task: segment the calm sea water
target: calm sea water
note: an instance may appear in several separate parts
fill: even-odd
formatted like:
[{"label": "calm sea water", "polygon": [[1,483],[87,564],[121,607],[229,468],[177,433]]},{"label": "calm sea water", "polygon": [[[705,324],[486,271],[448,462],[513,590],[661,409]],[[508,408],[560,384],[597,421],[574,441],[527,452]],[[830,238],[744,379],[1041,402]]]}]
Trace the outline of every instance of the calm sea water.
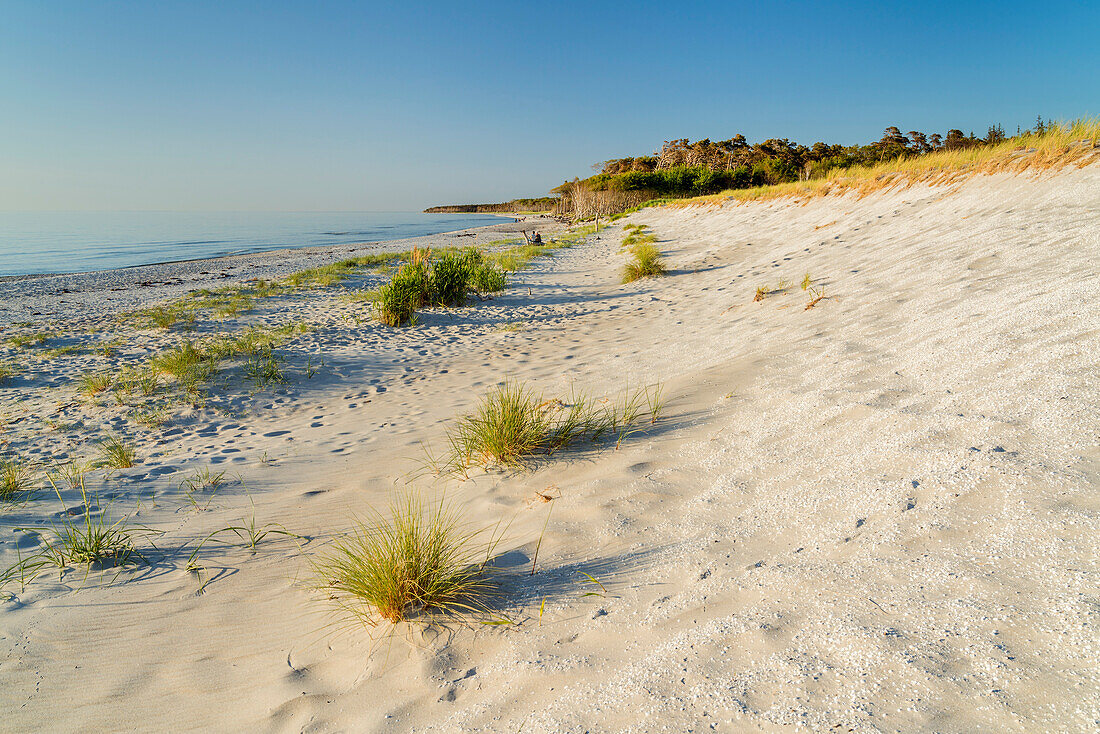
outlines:
[{"label": "calm sea water", "polygon": [[373,212],[298,213],[90,212],[0,212],[0,275],[79,272],[268,250],[400,239],[463,229],[507,220],[489,215]]}]

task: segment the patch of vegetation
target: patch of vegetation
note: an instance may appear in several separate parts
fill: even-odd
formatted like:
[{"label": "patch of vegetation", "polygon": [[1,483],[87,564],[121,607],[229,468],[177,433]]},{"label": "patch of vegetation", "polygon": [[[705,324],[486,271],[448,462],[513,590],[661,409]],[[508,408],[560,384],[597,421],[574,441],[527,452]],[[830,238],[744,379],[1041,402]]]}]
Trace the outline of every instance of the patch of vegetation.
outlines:
[{"label": "patch of vegetation", "polygon": [[496,547],[495,539],[486,540],[483,531],[468,530],[461,515],[443,501],[427,504],[419,494],[409,492],[393,499],[388,517],[374,511],[369,522],[360,524],[354,532],[336,541],[331,551],[316,561],[317,584],[350,619],[372,626],[386,622],[393,624],[435,614],[463,614],[485,612],[496,587],[484,570]]},{"label": "patch of vegetation", "polygon": [[475,249],[461,255],[446,253],[431,263],[430,298],[434,304],[449,307],[464,306],[466,301],[474,268],[474,261],[480,259],[480,254]]},{"label": "patch of vegetation", "polygon": [[30,468],[13,459],[0,461],[0,503],[7,504],[15,503],[30,490],[33,480],[33,473]]},{"label": "patch of vegetation", "polygon": [[132,418],[137,422],[151,429],[161,428],[167,420],[166,412],[162,409],[153,407],[144,407],[136,410],[132,413]]},{"label": "patch of vegetation", "polygon": [[[305,330],[304,324],[291,323],[276,328],[255,326],[235,334],[221,335],[198,342],[187,340],[153,358],[150,363],[151,372],[171,375],[189,393],[197,393],[199,386],[209,380],[217,371],[221,363],[229,359],[247,358],[253,369],[266,367],[270,360],[272,347]],[[155,378],[147,374],[142,379],[142,390],[150,389],[149,395],[156,390]],[[254,378],[258,373],[253,372],[247,375]]]},{"label": "patch of vegetation", "polygon": [[283,359],[274,353],[270,346],[266,346],[248,356],[244,369],[246,379],[252,381],[256,390],[261,390],[270,386],[283,384],[287,382],[283,368]]},{"label": "patch of vegetation", "polygon": [[377,291],[377,299],[374,303],[376,318],[385,325],[397,327],[416,324],[415,311],[424,304],[425,292],[429,290],[429,282],[427,268],[419,265],[409,264],[400,268],[388,284],[381,286]]},{"label": "patch of vegetation", "polygon": [[159,373],[154,369],[147,369],[138,376],[137,384],[143,396],[150,396],[156,393],[159,386]]},{"label": "patch of vegetation", "polygon": [[215,472],[208,466],[194,472],[180,483],[180,488],[190,493],[200,492],[215,491],[226,482],[226,471]]},{"label": "patch of vegetation", "polygon": [[604,436],[616,436],[619,442],[643,420],[653,423],[659,419],[662,407],[662,386],[653,385],[626,392],[617,400],[595,400],[582,393],[573,393],[567,402],[557,399],[548,399],[522,383],[509,381],[487,393],[473,414],[463,416],[447,430],[448,452],[442,469],[461,474],[473,466],[519,466],[535,454],[551,454],[583,440],[598,441]]},{"label": "patch of vegetation", "polygon": [[809,300],[804,310],[808,310],[814,308],[818,303],[826,298],[824,285],[817,287],[810,286],[807,290]]},{"label": "patch of vegetation", "polygon": [[17,367],[10,362],[0,361],[0,384],[3,384],[19,373]]},{"label": "patch of vegetation", "polygon": [[149,328],[171,329],[176,323],[182,323],[187,326],[193,326],[196,320],[195,305],[180,302],[155,306],[135,313],[134,315],[139,325]]},{"label": "patch of vegetation", "polygon": [[8,337],[5,342],[15,348],[23,348],[31,346],[38,346],[44,343],[54,335],[51,332],[45,331],[34,332],[19,334]]},{"label": "patch of vegetation", "polygon": [[111,386],[112,380],[112,375],[108,373],[89,373],[81,376],[79,383],[79,391],[83,394],[90,397],[95,396],[104,391]]},{"label": "patch of vegetation", "polygon": [[480,293],[495,293],[507,289],[507,277],[504,271],[496,267],[492,262],[482,262],[473,271],[471,282],[473,289]]},{"label": "patch of vegetation", "polygon": [[56,477],[50,477],[50,481],[55,487],[58,480],[67,485],[71,489],[79,489],[83,484],[85,475],[93,468],[87,463],[72,460],[66,463],[55,466]]},{"label": "patch of vegetation", "polygon": [[666,272],[659,249],[654,245],[647,242],[635,244],[631,251],[631,258],[624,267],[623,276],[623,283],[629,283],[642,278],[662,276]]},{"label": "patch of vegetation", "polygon": [[71,354],[79,354],[87,352],[87,347],[82,344],[71,344],[44,350],[42,351],[40,356],[45,359],[53,359],[59,357],[67,356]]},{"label": "patch of vegetation", "polygon": [[136,453],[132,446],[126,443],[117,435],[109,434],[100,444],[100,458],[99,465],[109,469],[131,468],[135,465]]},{"label": "patch of vegetation", "polygon": [[214,374],[217,368],[217,359],[190,340],[186,340],[177,347],[169,350],[155,357],[152,361],[152,367],[161,373],[171,375],[183,387],[189,391],[194,391]]},{"label": "patch of vegetation", "polygon": [[[17,563],[0,575],[0,584],[18,580],[23,588],[48,567],[56,567],[62,576],[68,567],[82,564],[88,571],[97,567],[120,567],[147,560],[138,550],[134,541],[136,537],[157,534],[157,531],[132,525],[127,517],[121,517],[113,522],[109,522],[107,510],[99,508],[98,498],[90,497],[81,483],[82,511],[78,517],[66,511],[60,514],[60,523],[46,528],[19,528],[24,532],[34,532],[43,542],[42,549],[25,558],[21,557]],[[54,489],[60,501],[61,495],[55,485]]]}]

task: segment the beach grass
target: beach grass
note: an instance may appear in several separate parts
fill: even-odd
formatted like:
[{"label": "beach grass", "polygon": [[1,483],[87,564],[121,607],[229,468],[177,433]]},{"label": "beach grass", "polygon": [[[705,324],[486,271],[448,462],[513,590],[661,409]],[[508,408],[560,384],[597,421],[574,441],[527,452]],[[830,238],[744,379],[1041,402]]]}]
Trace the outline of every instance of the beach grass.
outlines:
[{"label": "beach grass", "polygon": [[113,379],[111,373],[89,373],[82,375],[79,381],[79,391],[86,396],[93,397],[105,391],[111,386]]},{"label": "beach grass", "polygon": [[0,503],[7,504],[18,502],[32,487],[34,475],[30,468],[15,459],[0,461]]},{"label": "beach grass", "polygon": [[100,456],[99,465],[109,469],[132,468],[136,460],[136,453],[133,447],[125,442],[120,436],[110,434],[100,442]]},{"label": "beach grass", "polygon": [[371,627],[384,622],[394,624],[428,615],[457,615],[486,612],[496,586],[484,570],[497,543],[482,530],[471,530],[462,515],[443,499],[429,504],[419,492],[407,491],[394,497],[387,516],[373,510],[368,521],[359,523],[354,531],[336,541],[330,551],[315,562],[318,587],[331,595],[341,612]]},{"label": "beach grass", "polygon": [[[63,464],[56,465],[53,470],[56,475],[56,479],[61,481],[71,489],[79,489],[83,482],[86,474],[92,469],[88,463],[72,460]],[[51,480],[56,487],[56,480],[51,478]]]},{"label": "beach grass", "polygon": [[530,458],[538,454],[552,454],[581,440],[597,441],[608,435],[615,435],[619,442],[646,417],[652,423],[659,419],[662,408],[661,385],[650,385],[634,391],[627,390],[617,399],[595,399],[575,390],[567,400],[550,399],[521,382],[509,380],[485,394],[474,412],[461,417],[447,429],[448,449],[444,463],[439,469],[461,474],[473,466],[492,466],[521,467]]},{"label": "beach grass", "polygon": [[15,348],[21,349],[32,346],[39,346],[54,336],[53,332],[45,331],[38,331],[14,335],[5,339],[5,343]]},{"label": "beach grass", "polygon": [[274,353],[270,346],[265,346],[250,354],[244,366],[245,378],[253,383],[256,390],[261,390],[271,386],[285,384],[287,381],[283,367],[285,360]]},{"label": "beach grass", "polygon": [[664,275],[666,271],[660,251],[656,246],[648,242],[638,242],[631,248],[631,257],[623,268],[622,283],[629,283],[639,279]]},{"label": "beach grass", "polygon": [[180,482],[180,488],[188,493],[217,491],[226,481],[226,471],[215,472],[209,467],[204,467],[195,471],[189,476]]},{"label": "beach grass", "polygon": [[[54,524],[49,532],[41,534],[44,544],[43,550],[28,560],[53,566],[61,570],[73,565],[85,565],[90,569],[97,566],[126,566],[145,559],[134,543],[134,537],[156,533],[150,529],[132,525],[126,515],[111,523],[107,508],[100,509],[98,498],[90,496],[81,480],[80,489],[83,510],[77,518],[68,513],[61,513],[61,524]],[[61,500],[60,492],[54,484],[54,489]]]}]

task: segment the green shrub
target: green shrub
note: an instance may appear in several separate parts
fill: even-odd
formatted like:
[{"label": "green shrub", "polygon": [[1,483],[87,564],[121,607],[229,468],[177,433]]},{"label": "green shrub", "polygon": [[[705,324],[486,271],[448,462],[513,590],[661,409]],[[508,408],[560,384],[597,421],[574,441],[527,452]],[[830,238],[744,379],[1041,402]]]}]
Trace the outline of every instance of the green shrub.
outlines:
[{"label": "green shrub", "polygon": [[476,251],[472,251],[474,256],[468,254],[458,255],[451,253],[444,254],[433,263],[431,274],[431,298],[434,303],[448,307],[461,306],[465,304],[473,269],[472,261],[475,256],[480,257]]},{"label": "green shrub", "polygon": [[388,284],[378,288],[375,304],[375,313],[379,321],[390,326],[403,326],[415,323],[415,310],[425,304],[427,296],[430,292],[428,271],[426,266],[419,264],[409,264],[401,267]]},{"label": "green shrub", "polygon": [[475,290],[481,293],[493,293],[503,291],[507,286],[507,278],[505,273],[493,264],[488,262],[483,262],[477,266],[473,273],[472,285]]}]

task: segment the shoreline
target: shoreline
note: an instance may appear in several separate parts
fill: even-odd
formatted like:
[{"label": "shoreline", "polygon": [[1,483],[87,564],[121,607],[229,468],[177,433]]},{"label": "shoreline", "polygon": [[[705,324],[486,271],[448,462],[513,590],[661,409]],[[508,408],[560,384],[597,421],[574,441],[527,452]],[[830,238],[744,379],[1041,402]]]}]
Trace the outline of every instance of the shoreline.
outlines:
[{"label": "shoreline", "polygon": [[241,283],[259,278],[275,279],[303,269],[326,265],[341,259],[383,252],[462,245],[480,245],[497,240],[521,236],[521,230],[557,226],[554,219],[528,217],[526,221],[504,221],[482,226],[408,238],[275,250],[146,264],[103,270],[66,273],[0,276],[0,322],[36,324],[53,319],[73,320],[74,310],[82,314],[75,322],[104,316],[111,312],[140,308],[183,295],[190,291]]}]

